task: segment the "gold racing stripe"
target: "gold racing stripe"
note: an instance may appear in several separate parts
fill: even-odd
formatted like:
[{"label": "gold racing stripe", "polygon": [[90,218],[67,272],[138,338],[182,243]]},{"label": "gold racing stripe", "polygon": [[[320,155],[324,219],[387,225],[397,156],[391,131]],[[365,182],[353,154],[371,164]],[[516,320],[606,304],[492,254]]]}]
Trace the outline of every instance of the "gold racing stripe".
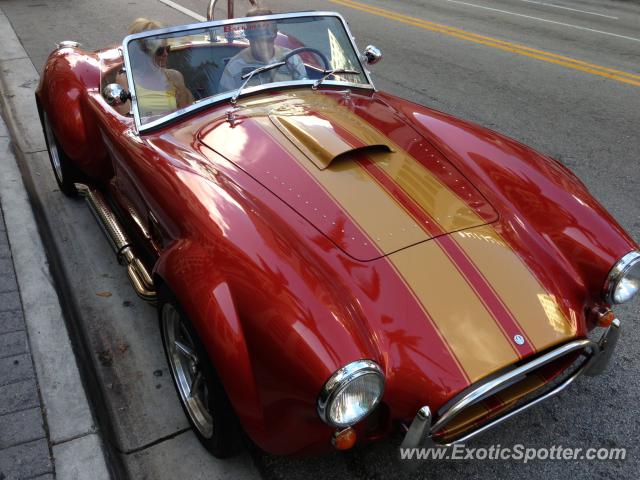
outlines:
[{"label": "gold racing stripe", "polygon": [[[472,382],[517,360],[518,356],[492,317],[466,280],[453,265],[443,250],[434,242],[424,242],[386,257],[418,302],[433,320],[443,339],[464,371]],[[342,167],[320,170],[311,162],[278,130],[264,116],[251,119],[271,133],[276,141],[289,152],[322,188],[329,193],[351,218],[381,250],[388,242],[389,222],[401,221],[408,224],[414,224],[412,217],[376,182],[368,176],[364,170],[347,164]],[[421,229],[412,227],[411,231],[424,233]]]},{"label": "gold racing stripe", "polygon": [[429,238],[409,215],[400,208],[397,202],[368,177],[362,169],[355,169],[348,163],[343,163],[322,171],[306,158],[283,133],[273,127],[269,119],[265,117],[252,118],[273,136],[283,148],[287,150],[301,165],[340,205],[345,206],[346,213],[354,220],[379,248],[385,254],[425,240]]},{"label": "gold racing stripe", "polygon": [[433,173],[412,156],[396,144],[387,136],[327,95],[318,95],[308,94],[306,101],[314,107],[318,107],[318,114],[330,120],[355,137],[364,145],[386,144],[392,149],[392,153],[373,153],[368,156],[399,186],[416,201],[423,210],[446,232],[468,228],[486,223],[467,203],[452,191]]},{"label": "gold racing stripe", "polygon": [[432,317],[453,351],[459,359],[472,383],[518,359],[518,355],[507,340],[493,317],[469,285],[467,281],[451,263],[450,259],[435,241],[429,241],[401,251],[387,257],[414,293],[416,297]]},{"label": "gold racing stripe", "polygon": [[[381,160],[381,154],[370,155],[377,167],[382,170],[427,213],[444,229],[455,230],[468,229],[451,235],[486,279],[502,302],[511,312],[522,328],[524,336],[531,340],[536,351],[540,351],[574,337],[577,330],[575,319],[570,322],[560,307],[556,298],[545,289],[507,242],[502,238],[490,224],[470,228],[466,225],[482,223],[482,219],[459,198],[444,185],[416,159],[385,137],[388,144],[394,151],[393,160]],[[332,104],[334,109],[327,108],[321,113],[362,141],[378,141],[383,133],[375,131],[375,127],[365,123],[353,113],[325,95],[327,105]]]},{"label": "gold racing stripe", "polygon": [[428,170],[410,155],[394,146],[396,153],[386,157],[375,153],[369,156],[376,166],[380,169],[398,186],[414,200],[422,210],[428,214],[440,227],[445,232],[460,230],[485,223],[472,209],[443,184]]},{"label": "gold racing stripe", "polygon": [[453,234],[452,238],[467,254],[500,296],[505,305],[514,315],[538,352],[576,336],[577,326],[575,322],[569,322],[559,305],[557,299],[545,289],[508,244],[496,232],[491,226],[486,225]]}]

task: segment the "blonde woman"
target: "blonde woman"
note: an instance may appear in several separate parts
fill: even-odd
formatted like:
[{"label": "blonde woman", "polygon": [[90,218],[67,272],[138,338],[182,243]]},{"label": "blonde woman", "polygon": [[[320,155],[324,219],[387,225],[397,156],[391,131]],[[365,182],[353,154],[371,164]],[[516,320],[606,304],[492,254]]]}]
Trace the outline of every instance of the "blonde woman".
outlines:
[{"label": "blonde woman", "polygon": [[[134,73],[136,94],[138,109],[142,117],[166,114],[189,105],[194,101],[193,96],[186,86],[183,75],[178,71],[166,68],[168,55],[170,48],[165,39],[147,38],[133,44],[131,62],[135,69]],[[129,34],[139,33],[143,31],[163,28],[163,25],[158,22],[139,17],[129,26]],[[122,73],[116,77],[117,83],[129,90],[126,74]],[[131,108],[130,101],[116,108],[122,114],[128,114]]]}]

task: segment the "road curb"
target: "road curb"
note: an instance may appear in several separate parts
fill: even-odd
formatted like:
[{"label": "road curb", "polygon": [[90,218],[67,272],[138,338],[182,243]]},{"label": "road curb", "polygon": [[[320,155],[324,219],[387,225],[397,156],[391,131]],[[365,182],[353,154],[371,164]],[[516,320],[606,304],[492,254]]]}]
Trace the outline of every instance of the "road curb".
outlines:
[{"label": "road curb", "polygon": [[50,270],[43,240],[51,237],[49,225],[43,219],[41,200],[33,186],[33,166],[25,161],[25,155],[43,151],[44,145],[33,94],[39,77],[7,18],[0,9],[0,83],[2,90],[0,102],[16,155],[8,154],[5,162],[1,165],[0,190],[7,229],[33,357],[42,399],[57,478],[83,478],[110,479],[113,473],[106,461],[108,456],[97,430],[91,406],[87,397],[55,284],[56,273]]}]

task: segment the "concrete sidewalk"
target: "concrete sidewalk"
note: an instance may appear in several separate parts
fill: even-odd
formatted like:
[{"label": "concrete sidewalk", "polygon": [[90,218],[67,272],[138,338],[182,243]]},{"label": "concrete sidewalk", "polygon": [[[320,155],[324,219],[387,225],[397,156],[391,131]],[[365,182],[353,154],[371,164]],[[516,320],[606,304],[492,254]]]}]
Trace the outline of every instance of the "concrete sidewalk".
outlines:
[{"label": "concrete sidewalk", "polygon": [[33,94],[38,78],[36,71],[14,32],[7,18],[0,10],[0,104],[5,121],[0,119],[0,479],[56,478],[61,479],[110,479],[102,444],[81,378],[34,215],[25,186],[32,183],[29,165],[19,165],[18,159],[44,150]]},{"label": "concrete sidewalk", "polygon": [[[25,320],[3,214],[0,201],[0,478],[27,478],[44,475],[38,478],[53,478],[53,466],[48,436],[44,428],[45,422],[34,365],[29,344]],[[4,123],[0,118],[0,174],[3,174],[5,163],[13,160],[9,150],[9,137]]]}]

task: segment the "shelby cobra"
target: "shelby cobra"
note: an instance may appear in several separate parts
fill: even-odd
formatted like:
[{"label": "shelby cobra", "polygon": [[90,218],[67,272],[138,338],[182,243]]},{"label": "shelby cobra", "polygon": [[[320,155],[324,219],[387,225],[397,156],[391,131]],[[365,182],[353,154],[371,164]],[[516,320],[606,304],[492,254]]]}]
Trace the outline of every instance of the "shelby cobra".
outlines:
[{"label": "shelby cobra", "polygon": [[[375,46],[359,54],[343,17],[332,12],[303,12],[220,20],[143,32],[126,37],[121,47],[87,53],[72,42],[62,42],[47,61],[36,96],[56,180],[65,195],[84,195],[110,239],[138,295],[157,304],[165,352],[182,405],[199,439],[215,456],[228,456],[236,450],[242,429],[258,447],[274,454],[306,454],[351,447],[405,429],[403,446],[462,442],[564,389],[582,373],[596,374],[604,369],[618,339],[620,323],[610,308],[633,298],[640,287],[639,248],[570,171],[557,162],[493,131],[376,90],[366,67],[381,57]],[[173,79],[189,91],[194,101],[178,106]],[[594,328],[602,329],[599,342],[587,337]],[[128,81],[115,83],[124,70]],[[129,104],[130,115],[117,112]]]}]

